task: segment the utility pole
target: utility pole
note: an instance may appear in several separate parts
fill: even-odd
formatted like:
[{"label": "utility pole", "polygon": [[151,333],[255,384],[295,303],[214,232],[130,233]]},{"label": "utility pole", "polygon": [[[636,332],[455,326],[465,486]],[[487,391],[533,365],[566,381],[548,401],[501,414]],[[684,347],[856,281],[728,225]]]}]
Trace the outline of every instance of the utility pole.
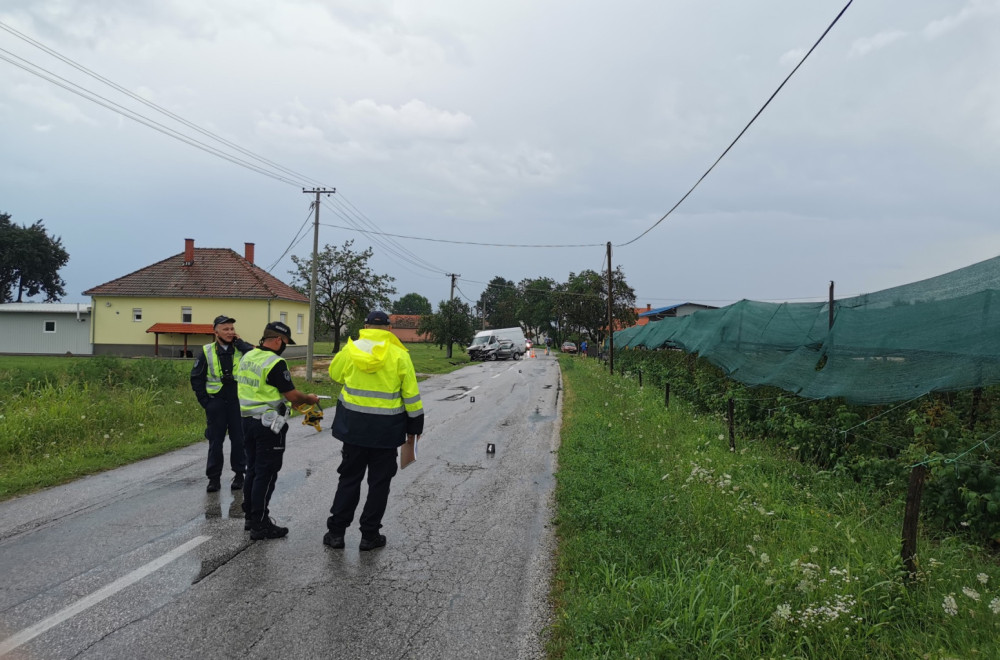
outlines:
[{"label": "utility pole", "polygon": [[834,281],[830,281],[828,301],[829,315],[829,322],[828,329],[832,329],[834,322]]},{"label": "utility pole", "polygon": [[607,242],[607,257],[608,269],[607,273],[608,289],[608,327],[609,349],[609,373],[614,375],[614,345],[613,336],[614,332],[613,323],[613,297],[612,274],[612,245],[610,241]]},{"label": "utility pole", "polygon": [[[453,354],[452,343],[452,324],[455,320],[449,317],[448,321],[449,329],[448,347],[447,356],[450,360]],[[459,274],[449,274],[451,281],[451,285],[449,302],[453,301],[456,284],[456,279],[462,276]],[[452,308],[449,306],[449,314]]]},{"label": "utility pole", "polygon": [[319,225],[320,199],[321,194],[335,194],[335,188],[327,189],[316,188],[308,190],[303,188],[302,192],[308,194],[315,194],[315,199],[313,203],[314,215],[314,235],[311,265],[311,274],[309,298],[309,310],[308,337],[306,367],[306,382],[313,382],[313,366],[315,331],[316,286],[317,282]]}]

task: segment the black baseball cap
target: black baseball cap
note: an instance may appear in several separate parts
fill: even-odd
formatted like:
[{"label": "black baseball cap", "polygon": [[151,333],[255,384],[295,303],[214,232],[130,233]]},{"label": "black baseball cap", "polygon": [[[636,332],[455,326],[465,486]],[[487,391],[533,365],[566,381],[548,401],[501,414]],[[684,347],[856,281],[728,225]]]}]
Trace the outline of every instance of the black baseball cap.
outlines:
[{"label": "black baseball cap", "polygon": [[387,314],[381,311],[371,311],[365,321],[366,325],[390,325],[390,320]]},{"label": "black baseball cap", "polygon": [[219,315],[214,319],[213,323],[213,327],[229,323],[234,323],[237,321],[233,318],[229,317],[226,315]]},{"label": "black baseball cap", "polygon": [[263,335],[264,340],[265,339],[279,336],[285,339],[288,344],[295,345],[295,342],[292,340],[290,328],[285,324],[281,322],[271,322],[266,325]]}]

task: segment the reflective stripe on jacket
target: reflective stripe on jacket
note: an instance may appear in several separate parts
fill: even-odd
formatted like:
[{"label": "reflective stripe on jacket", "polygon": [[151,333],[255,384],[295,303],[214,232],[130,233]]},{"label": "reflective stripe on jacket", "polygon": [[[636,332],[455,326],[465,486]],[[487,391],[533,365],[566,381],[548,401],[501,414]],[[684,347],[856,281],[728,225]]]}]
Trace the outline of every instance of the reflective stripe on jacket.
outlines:
[{"label": "reflective stripe on jacket", "polygon": [[[218,394],[222,388],[222,371],[220,359],[215,349],[216,343],[214,342],[203,346],[203,350],[206,360],[206,392],[210,395]],[[233,357],[234,373],[241,360],[242,354],[234,345],[233,350]]]},{"label": "reflective stripe on jacket", "polygon": [[273,409],[277,411],[284,398],[278,389],[268,383],[267,378],[270,371],[281,359],[278,355],[270,351],[259,349],[254,349],[245,355],[240,362],[236,374],[241,414],[244,418],[262,414],[269,409]]},{"label": "reflective stripe on jacket", "polygon": [[405,435],[423,433],[423,406],[412,362],[406,349],[390,331],[363,328],[357,342],[349,339],[346,346],[334,358],[329,368],[330,379],[343,385],[338,401],[337,411],[332,430],[334,436],[348,443],[374,447],[396,447],[405,442]]}]

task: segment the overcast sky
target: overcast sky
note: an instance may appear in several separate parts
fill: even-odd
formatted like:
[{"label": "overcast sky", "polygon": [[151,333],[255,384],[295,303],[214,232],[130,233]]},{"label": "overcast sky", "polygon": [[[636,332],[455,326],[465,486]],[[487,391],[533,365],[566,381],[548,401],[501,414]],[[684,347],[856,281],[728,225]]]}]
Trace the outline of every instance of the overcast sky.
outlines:
[{"label": "overcast sky", "polygon": [[[373,268],[396,277],[397,296],[416,291],[436,304],[449,296],[449,273],[460,273],[459,292],[474,300],[494,275],[515,281],[545,275],[564,282],[571,272],[603,268],[606,242],[626,244],[663,217],[722,153],[843,8],[847,0],[508,0],[499,3],[470,0],[212,0],[3,0],[0,22],[120,86],[221,137],[294,173],[277,180],[192,148],[0,59],[0,209],[22,225],[41,219],[69,250],[65,302],[87,301],[82,291],[181,252],[186,237],[200,247],[256,247],[256,262],[267,268],[281,257],[311,212],[301,184],[336,187],[337,195],[320,210],[323,225],[351,226],[363,218],[384,232],[440,240],[512,244],[589,245],[569,248],[508,248],[400,239],[387,246],[358,231],[321,226],[320,244],[374,246]],[[741,300],[822,300],[832,279],[839,297],[869,292],[940,274],[1000,254],[997,182],[1000,153],[1000,0],[856,1],[717,168],[675,212],[642,238],[613,252],[643,307],[688,301],[719,305]],[[0,56],[16,56],[205,143],[211,140],[73,68],[8,31],[0,29]],[[291,254],[308,257],[313,241],[309,227]],[[271,272],[287,282],[292,264],[286,255]]]}]

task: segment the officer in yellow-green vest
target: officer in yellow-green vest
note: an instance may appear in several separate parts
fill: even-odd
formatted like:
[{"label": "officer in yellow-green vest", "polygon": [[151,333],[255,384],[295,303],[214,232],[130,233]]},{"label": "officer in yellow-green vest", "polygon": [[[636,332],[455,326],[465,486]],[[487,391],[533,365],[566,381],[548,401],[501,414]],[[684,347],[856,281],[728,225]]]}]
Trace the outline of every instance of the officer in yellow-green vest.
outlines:
[{"label": "officer in yellow-green vest", "polygon": [[360,497],[361,482],[367,470],[368,495],[359,520],[361,534],[360,551],[372,550],[386,545],[386,537],[379,532],[387,504],[391,480],[397,471],[397,449],[405,443],[415,443],[423,431],[424,419],[423,407],[414,369],[409,352],[390,330],[390,319],[383,311],[374,311],[369,314],[356,342],[349,339],[345,348],[336,354],[329,368],[330,379],[343,385],[337,404],[332,430],[333,436],[343,442],[339,482],[327,522],[328,530],[323,539],[324,544],[335,549],[345,548],[344,533],[353,520]]},{"label": "officer in yellow-green vest", "polygon": [[243,355],[253,349],[252,345],[238,337],[234,327],[235,319],[221,314],[212,322],[215,341],[204,346],[196,359],[190,375],[191,386],[206,415],[206,425],[205,436],[209,444],[206,474],[208,479],[207,492],[220,491],[220,481],[225,463],[223,447],[227,431],[230,441],[230,466],[234,474],[230,489],[237,490],[243,489],[245,466],[244,437],[234,370]]},{"label": "officer in yellow-green vest", "polygon": [[283,460],[287,430],[288,404],[317,404],[319,400],[316,394],[306,394],[295,389],[287,364],[280,356],[288,344],[294,345],[289,327],[282,322],[273,322],[266,325],[258,347],[244,355],[237,372],[239,401],[246,443],[247,464],[243,506],[246,514],[245,529],[250,530],[252,541],[285,537],[289,528],[279,526],[270,518],[268,506]]}]

